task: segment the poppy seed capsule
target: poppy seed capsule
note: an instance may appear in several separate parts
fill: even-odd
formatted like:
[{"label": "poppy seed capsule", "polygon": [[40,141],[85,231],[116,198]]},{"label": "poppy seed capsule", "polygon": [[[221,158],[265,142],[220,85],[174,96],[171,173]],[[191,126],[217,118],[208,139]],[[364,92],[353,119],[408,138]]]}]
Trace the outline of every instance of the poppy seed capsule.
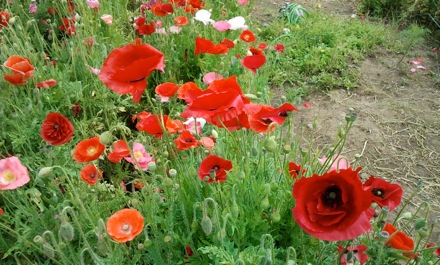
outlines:
[{"label": "poppy seed capsule", "polygon": [[153,161],[151,162],[149,162],[148,165],[148,170],[152,172],[154,172],[157,168],[157,166],[155,162]]},{"label": "poppy seed capsule", "polygon": [[411,219],[413,215],[412,214],[411,212],[406,212],[402,214],[402,218],[403,218],[407,220]]},{"label": "poppy seed capsule", "polygon": [[175,169],[170,169],[169,172],[169,176],[172,177],[176,177],[177,175],[177,170]]}]

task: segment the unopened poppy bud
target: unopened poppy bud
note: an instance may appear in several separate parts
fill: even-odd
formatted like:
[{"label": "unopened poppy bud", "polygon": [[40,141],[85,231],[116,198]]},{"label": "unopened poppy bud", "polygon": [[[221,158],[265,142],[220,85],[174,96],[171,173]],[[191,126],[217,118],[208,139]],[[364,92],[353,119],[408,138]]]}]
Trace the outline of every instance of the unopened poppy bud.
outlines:
[{"label": "unopened poppy bud", "polygon": [[198,228],[198,223],[194,220],[191,225],[191,230],[194,234],[197,230]]},{"label": "unopened poppy bud", "polygon": [[241,170],[241,171],[238,172],[237,177],[240,179],[244,179],[245,177],[245,172]]},{"label": "unopened poppy bud", "polygon": [[414,230],[418,230],[417,231],[425,227],[426,225],[426,221],[423,219],[419,219],[417,220],[416,220],[414,228],[416,229]]},{"label": "unopened poppy bud", "polygon": [[218,132],[217,131],[213,129],[211,132],[211,134],[216,140],[218,137]]},{"label": "unopened poppy bud", "polygon": [[265,147],[266,151],[271,152],[275,152],[277,148],[277,144],[274,138],[275,137],[270,137],[270,138],[265,140],[264,145],[264,149]]},{"label": "unopened poppy bud", "polygon": [[77,12],[74,17],[75,22],[76,21],[80,21],[81,17]]},{"label": "unopened poppy bud", "polygon": [[252,147],[251,150],[251,156],[255,156],[253,157],[258,156],[258,152],[259,153],[257,149],[254,147]]},{"label": "unopened poppy bud", "polygon": [[63,222],[60,227],[59,233],[63,239],[69,242],[73,240],[74,238],[74,229],[71,223],[67,222]]},{"label": "unopened poppy bud", "polygon": [[221,230],[217,233],[217,237],[219,240],[223,240],[224,237],[225,239],[226,234],[226,230],[224,229],[219,229]]},{"label": "unopened poppy bud", "polygon": [[261,206],[264,210],[265,209],[269,207],[269,200],[267,196],[261,201]]},{"label": "unopened poppy bud", "polygon": [[278,211],[271,214],[271,220],[275,222],[279,222],[281,218],[281,217]]},{"label": "unopened poppy bud", "polygon": [[346,261],[348,262],[352,262],[353,260],[353,252],[352,251],[348,251],[346,255]]},{"label": "unopened poppy bud", "polygon": [[153,161],[151,162],[149,162],[148,165],[148,169],[150,172],[154,172],[157,168],[157,166],[155,162]]},{"label": "unopened poppy bud", "polygon": [[167,188],[169,188],[173,187],[173,180],[169,178],[164,178],[162,182],[162,185]]},{"label": "unopened poppy bud", "polygon": [[169,172],[169,176],[172,177],[176,177],[177,175],[177,170],[175,169],[170,169]]},{"label": "unopened poppy bud", "polygon": [[212,169],[209,171],[209,176],[213,179],[215,179],[216,175],[216,171]]},{"label": "unopened poppy bud", "polygon": [[103,132],[99,137],[99,140],[102,144],[107,145],[112,143],[113,141],[113,135],[108,131]]},{"label": "unopened poppy bud", "polygon": [[[8,22],[9,25],[13,25],[15,23],[16,19],[16,17],[11,17]],[[2,15],[2,20],[5,21],[4,17]]]},{"label": "unopened poppy bud", "polygon": [[38,173],[37,176],[40,177],[44,177],[49,175],[52,171],[53,167],[43,167],[45,168],[41,168]]},{"label": "unopened poppy bud", "polygon": [[209,235],[212,231],[213,225],[211,220],[207,215],[203,215],[201,223],[202,229],[206,235]]},{"label": "unopened poppy bud", "polygon": [[52,259],[55,257],[55,253],[54,249],[50,243],[44,242],[42,246],[44,254],[48,257]]},{"label": "unopened poppy bud", "polygon": [[411,219],[413,215],[412,214],[411,212],[406,212],[402,214],[402,218],[407,219],[407,220]]}]

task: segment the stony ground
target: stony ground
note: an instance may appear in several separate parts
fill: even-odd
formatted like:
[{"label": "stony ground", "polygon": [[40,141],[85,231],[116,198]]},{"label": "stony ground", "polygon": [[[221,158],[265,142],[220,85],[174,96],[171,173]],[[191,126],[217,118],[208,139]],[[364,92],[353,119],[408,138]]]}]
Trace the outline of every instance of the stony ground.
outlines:
[{"label": "stony ground", "polygon": [[[299,124],[303,124],[303,132],[308,130],[315,117],[319,121],[315,140],[320,146],[331,145],[336,136],[338,124],[345,123],[345,114],[350,111],[356,113],[358,118],[348,138],[344,155],[353,160],[355,154],[362,154],[359,165],[363,167],[363,178],[374,175],[402,185],[405,191],[404,195],[407,199],[420,183],[423,187],[412,202],[412,208],[424,201],[429,201],[433,210],[432,218],[436,220],[440,219],[440,86],[434,82],[432,77],[434,73],[438,74],[440,65],[427,55],[432,48],[428,42],[425,46],[417,48],[404,57],[379,51],[359,65],[361,80],[359,87],[351,91],[336,90],[325,93],[312,95],[304,100],[310,102],[311,108],[300,107],[300,111],[296,118]],[[352,1],[332,0],[295,1],[310,9],[318,9],[336,16],[346,17],[356,13]],[[253,17],[268,24],[277,14],[279,8],[285,1],[264,0],[255,2]],[[409,61],[420,57],[427,70],[411,73]],[[440,233],[436,233],[437,239]]]}]

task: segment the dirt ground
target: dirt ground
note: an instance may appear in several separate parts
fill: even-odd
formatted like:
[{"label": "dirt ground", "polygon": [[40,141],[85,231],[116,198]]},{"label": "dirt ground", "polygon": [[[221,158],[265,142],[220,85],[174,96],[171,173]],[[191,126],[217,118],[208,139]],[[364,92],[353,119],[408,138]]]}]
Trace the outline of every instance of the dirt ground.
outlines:
[{"label": "dirt ground", "polygon": [[[353,160],[355,154],[362,154],[359,165],[363,167],[363,181],[371,174],[402,185],[405,199],[409,197],[419,183],[424,186],[412,201],[412,208],[427,200],[432,208],[432,220],[440,220],[440,86],[434,83],[432,75],[439,72],[439,64],[429,57],[428,53],[433,47],[419,47],[410,53],[416,58],[406,57],[380,52],[368,58],[360,65],[361,81],[358,88],[350,91],[342,90],[334,90],[326,94],[316,94],[304,99],[310,103],[310,107],[299,106],[300,111],[295,119],[304,121],[305,133],[315,117],[318,119],[317,140],[321,145],[331,145],[336,136],[338,125],[345,122],[345,114],[351,111],[357,114],[357,119],[348,137],[344,154],[349,160]],[[309,9],[318,9],[336,16],[350,16],[356,13],[353,1],[331,0],[309,0],[307,1],[294,1]],[[285,1],[275,0],[255,1],[253,17],[268,24],[277,14],[278,10]],[[409,61],[420,57],[427,70],[411,73]],[[437,239],[440,233],[436,233]]]}]

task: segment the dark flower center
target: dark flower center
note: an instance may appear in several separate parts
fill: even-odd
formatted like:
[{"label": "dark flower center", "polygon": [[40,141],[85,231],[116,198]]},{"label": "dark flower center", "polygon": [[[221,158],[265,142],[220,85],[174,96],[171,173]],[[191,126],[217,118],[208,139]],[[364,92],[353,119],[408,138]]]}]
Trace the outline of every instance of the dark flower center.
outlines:
[{"label": "dark flower center", "polygon": [[216,165],[216,167],[215,165],[212,169],[215,171],[219,170],[220,168],[220,167]]},{"label": "dark flower center", "polygon": [[332,208],[336,208],[341,205],[343,204],[341,196],[342,192],[340,188],[338,186],[334,185],[327,188],[322,195],[322,199],[326,205]]},{"label": "dark flower center", "polygon": [[278,115],[278,116],[283,117],[287,117],[288,116],[287,112],[283,111],[284,112],[280,112]]},{"label": "dark flower center", "polygon": [[266,124],[271,124],[272,122],[273,121],[269,118],[265,118],[267,119],[262,119],[261,121]]},{"label": "dark flower center", "polygon": [[372,194],[375,196],[379,197],[383,199],[385,196],[385,191],[383,189],[379,188],[373,188],[372,190]]},{"label": "dark flower center", "polygon": [[96,174],[93,173],[89,175],[90,180],[91,179],[95,179],[96,178]]},{"label": "dark flower center", "polygon": [[53,128],[56,130],[60,127],[59,126],[58,124],[54,124]]},{"label": "dark flower center", "polygon": [[190,143],[193,141],[189,138],[188,137],[185,141],[185,142]]}]

